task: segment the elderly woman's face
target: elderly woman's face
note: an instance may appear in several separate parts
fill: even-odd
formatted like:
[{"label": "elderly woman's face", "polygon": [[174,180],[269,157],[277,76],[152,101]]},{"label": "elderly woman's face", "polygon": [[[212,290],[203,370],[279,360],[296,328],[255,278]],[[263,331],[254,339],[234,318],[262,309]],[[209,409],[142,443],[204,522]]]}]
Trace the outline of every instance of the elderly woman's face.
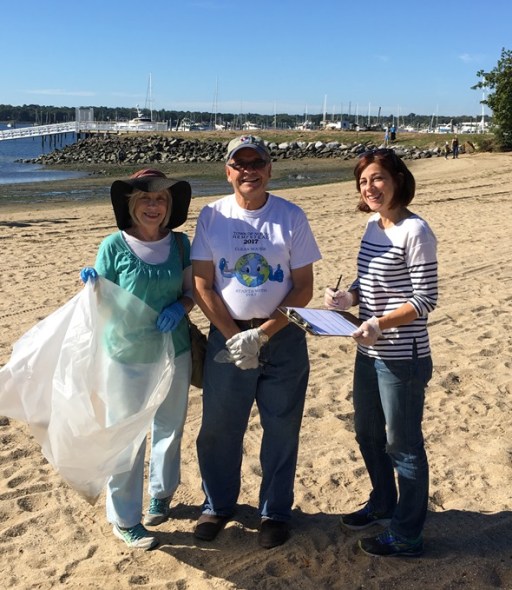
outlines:
[{"label": "elderly woman's face", "polygon": [[142,225],[146,225],[149,227],[160,226],[166,218],[169,202],[169,198],[168,191],[154,192],[140,193],[135,195],[134,216],[136,222]]}]

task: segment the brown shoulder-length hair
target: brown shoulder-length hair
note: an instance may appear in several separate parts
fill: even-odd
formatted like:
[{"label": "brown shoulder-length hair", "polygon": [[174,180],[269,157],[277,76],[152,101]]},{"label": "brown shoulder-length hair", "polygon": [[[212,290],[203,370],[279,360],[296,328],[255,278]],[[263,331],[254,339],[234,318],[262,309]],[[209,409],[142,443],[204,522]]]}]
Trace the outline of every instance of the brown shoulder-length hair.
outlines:
[{"label": "brown shoulder-length hair", "polygon": [[354,170],[354,175],[356,179],[356,186],[359,193],[359,201],[357,209],[364,212],[369,212],[371,211],[367,204],[362,200],[360,189],[360,178],[363,172],[370,164],[375,163],[379,165],[387,171],[391,176],[394,183],[395,189],[392,201],[390,205],[391,208],[402,207],[407,207],[413,199],[415,194],[415,181],[414,177],[401,158],[397,155],[393,149],[376,149],[364,153],[360,155]]}]

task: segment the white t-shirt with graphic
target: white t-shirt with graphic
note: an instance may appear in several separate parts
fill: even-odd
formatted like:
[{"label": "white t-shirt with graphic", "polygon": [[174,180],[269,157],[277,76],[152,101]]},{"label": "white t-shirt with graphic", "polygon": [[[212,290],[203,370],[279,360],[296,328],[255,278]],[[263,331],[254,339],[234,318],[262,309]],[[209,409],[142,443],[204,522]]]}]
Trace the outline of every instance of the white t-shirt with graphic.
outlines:
[{"label": "white t-shirt with graphic", "polygon": [[263,207],[256,210],[247,210],[239,206],[233,193],[204,207],[199,216],[191,251],[191,260],[213,261],[215,268],[214,288],[223,300],[233,318],[243,320],[269,317],[292,288],[291,271],[313,263],[321,259],[321,255],[307,219],[302,209],[289,201],[271,194]]}]

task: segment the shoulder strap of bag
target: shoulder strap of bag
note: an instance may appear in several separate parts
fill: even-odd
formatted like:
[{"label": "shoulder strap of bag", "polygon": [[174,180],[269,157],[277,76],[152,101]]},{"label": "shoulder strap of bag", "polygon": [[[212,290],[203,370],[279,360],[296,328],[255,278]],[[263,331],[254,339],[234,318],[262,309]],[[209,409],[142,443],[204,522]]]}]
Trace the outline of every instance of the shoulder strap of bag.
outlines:
[{"label": "shoulder strap of bag", "polygon": [[183,240],[183,236],[182,232],[172,232],[175,237],[180,253],[182,268],[184,268],[184,251]]},{"label": "shoulder strap of bag", "polygon": [[[184,255],[183,236],[182,232],[171,232],[174,234],[180,253],[181,260],[182,264],[182,269],[184,266]],[[188,313],[186,313],[185,316],[189,325],[189,328],[193,325],[191,321]]]},{"label": "shoulder strap of bag", "polygon": [[[181,259],[182,269],[184,268],[184,251],[183,240],[183,236],[182,232],[173,232],[174,235],[177,243],[180,254]],[[188,313],[186,315],[187,321],[190,325],[191,322]]]}]

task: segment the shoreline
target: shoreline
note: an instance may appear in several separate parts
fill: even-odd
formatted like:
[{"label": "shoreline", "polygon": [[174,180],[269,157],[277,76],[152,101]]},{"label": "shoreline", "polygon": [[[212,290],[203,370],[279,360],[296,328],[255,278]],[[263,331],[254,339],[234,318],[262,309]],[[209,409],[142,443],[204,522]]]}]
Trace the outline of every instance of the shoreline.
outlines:
[{"label": "shoreline", "polygon": [[[79,210],[85,207],[110,207],[110,186],[114,179],[126,177],[134,171],[130,166],[125,169],[114,167],[100,174],[96,168],[86,177],[61,180],[24,183],[0,184],[0,213],[7,221],[0,221],[0,226],[10,226],[9,213],[30,212],[68,208]],[[310,163],[304,160],[274,162],[273,175],[270,182],[269,189],[276,194],[295,200],[295,196],[306,190],[328,190],[331,185],[348,186],[350,192],[356,193],[353,178],[353,170],[354,162],[327,160],[312,159],[312,164],[318,164],[316,171],[341,172],[342,180],[330,179],[326,182],[304,184],[299,178],[296,186],[276,188],[271,183],[277,178],[284,177],[297,167],[297,163],[304,163],[306,172]],[[176,168],[165,172],[173,178],[189,180],[192,184],[195,178],[211,178],[215,167],[217,174],[215,180],[222,186],[222,190],[214,191],[199,195],[192,193],[191,216],[196,204],[200,206],[230,192],[230,185],[225,181],[223,165],[218,163],[210,163],[208,168],[203,165],[189,164],[179,164],[179,168],[187,168],[190,175],[176,174]],[[442,158],[427,158],[407,161],[407,165],[417,178],[416,196],[412,206],[414,208],[423,189],[421,173],[436,166],[438,175],[445,176],[449,179],[454,171],[450,169],[450,158],[447,162]],[[456,163],[464,162],[466,167],[472,167],[479,161],[487,163],[500,160],[512,164],[512,153],[483,153],[461,156]],[[442,170],[438,165],[442,159],[445,163]],[[80,197],[83,192],[86,196]]]},{"label": "shoreline", "polygon": [[[87,172],[88,176],[58,180],[23,183],[0,184],[0,209],[8,208],[15,205],[32,205],[36,202],[53,203],[58,204],[69,201],[77,204],[81,202],[88,203],[95,201],[103,202],[109,200],[109,188],[114,179],[127,177],[140,167],[114,165],[108,167],[95,165],[81,171]],[[304,158],[295,160],[279,160],[272,163],[272,176],[269,187],[272,192],[278,193],[284,190],[299,190],[306,187],[327,185],[353,180],[354,159],[347,160],[335,158]],[[172,178],[187,180],[192,184],[192,198],[221,196],[230,192],[230,187],[225,179],[224,164],[219,162],[164,164],[156,166]],[[406,160],[407,165],[413,170],[431,161],[438,161],[438,157]],[[467,157],[476,158],[492,154],[475,154]],[[76,168],[62,167],[58,169],[77,171]]]},{"label": "shoreline", "polygon": [[[117,178],[125,178],[141,167],[125,166],[113,166],[108,168],[95,166],[88,169],[89,176],[59,180],[22,183],[0,184],[0,208],[7,207],[17,201],[23,201],[31,205],[34,201],[61,202],[67,200],[75,202],[98,200],[108,200],[110,184]],[[294,188],[339,182],[352,176],[353,162],[331,159],[304,159],[302,160],[280,160],[273,163],[272,177],[270,185],[271,190],[278,191],[289,188]],[[188,180],[192,184],[193,198],[200,196],[215,196],[229,193],[229,185],[225,179],[224,164],[217,162],[211,163],[187,163],[156,166],[172,178]],[[67,195],[60,199],[57,195]]]}]

